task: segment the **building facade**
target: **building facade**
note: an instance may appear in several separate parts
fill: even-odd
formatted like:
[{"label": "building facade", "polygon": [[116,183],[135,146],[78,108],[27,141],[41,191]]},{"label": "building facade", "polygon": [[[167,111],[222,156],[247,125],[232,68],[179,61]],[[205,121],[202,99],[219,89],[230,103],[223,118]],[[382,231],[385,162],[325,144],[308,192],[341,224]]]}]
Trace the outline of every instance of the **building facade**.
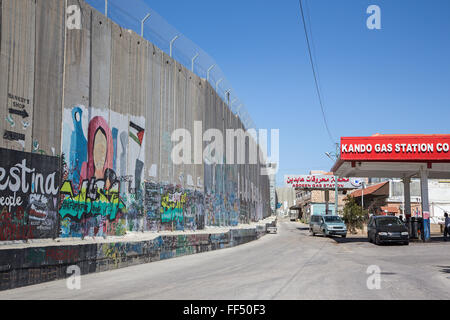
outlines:
[{"label": "building facade", "polygon": [[[371,214],[385,214],[405,217],[405,210],[404,187],[402,179],[382,179],[383,182],[378,183],[367,186],[364,190],[358,189],[351,193],[359,205],[364,204],[364,208],[369,210]],[[428,183],[430,210],[430,217],[431,223],[438,223],[444,219],[444,212],[450,213],[450,180],[429,179]],[[416,217],[422,216],[422,204],[420,184],[420,179],[412,179],[410,186],[411,216]]]}]

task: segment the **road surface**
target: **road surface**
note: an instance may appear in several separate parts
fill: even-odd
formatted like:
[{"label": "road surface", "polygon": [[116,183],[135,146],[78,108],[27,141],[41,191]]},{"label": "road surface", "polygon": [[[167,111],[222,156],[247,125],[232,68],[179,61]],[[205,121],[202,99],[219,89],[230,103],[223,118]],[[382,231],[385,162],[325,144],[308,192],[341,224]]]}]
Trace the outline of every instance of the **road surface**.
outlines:
[{"label": "road surface", "polygon": [[[82,276],[80,290],[68,290],[64,280],[0,292],[0,299],[168,299],[173,300],[186,299],[190,300],[295,299],[450,299],[450,243],[412,243],[408,246],[395,245],[377,246],[369,243],[363,238],[327,238],[320,236],[310,237],[307,225],[286,221],[279,221],[279,233],[267,235],[259,240],[238,247],[172,259],[112,271]],[[379,289],[369,290],[367,283],[376,284],[372,274],[367,274],[368,266],[378,266],[380,273]]]}]

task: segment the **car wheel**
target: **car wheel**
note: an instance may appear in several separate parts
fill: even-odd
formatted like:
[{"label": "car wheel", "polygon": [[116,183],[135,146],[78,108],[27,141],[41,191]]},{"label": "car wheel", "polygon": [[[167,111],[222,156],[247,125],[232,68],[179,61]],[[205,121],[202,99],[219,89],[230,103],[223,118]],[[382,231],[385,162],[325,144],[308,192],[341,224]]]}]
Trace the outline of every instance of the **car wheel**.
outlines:
[{"label": "car wheel", "polygon": [[311,228],[310,229],[310,234],[311,236],[315,236],[315,234]]},{"label": "car wheel", "polygon": [[381,243],[379,237],[379,235],[376,235],[375,239],[375,243],[376,245],[380,245]]},{"label": "car wheel", "polygon": [[407,242],[404,242],[404,245],[409,245],[409,241],[405,241]]},{"label": "car wheel", "polygon": [[369,243],[372,243],[372,239],[370,235],[368,233],[368,239]]},{"label": "car wheel", "polygon": [[342,238],[346,238],[346,235],[342,235]]}]

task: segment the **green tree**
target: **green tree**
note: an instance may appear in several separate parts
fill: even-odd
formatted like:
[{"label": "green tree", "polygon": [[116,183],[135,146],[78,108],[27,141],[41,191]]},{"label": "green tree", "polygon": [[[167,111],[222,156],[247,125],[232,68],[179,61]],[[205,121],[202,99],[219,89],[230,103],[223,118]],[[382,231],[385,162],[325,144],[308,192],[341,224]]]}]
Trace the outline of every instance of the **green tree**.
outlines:
[{"label": "green tree", "polygon": [[344,199],[345,205],[343,209],[343,219],[347,226],[349,233],[356,233],[356,229],[362,229],[368,217],[368,210],[363,210],[361,206],[356,203],[355,198],[349,195]]}]

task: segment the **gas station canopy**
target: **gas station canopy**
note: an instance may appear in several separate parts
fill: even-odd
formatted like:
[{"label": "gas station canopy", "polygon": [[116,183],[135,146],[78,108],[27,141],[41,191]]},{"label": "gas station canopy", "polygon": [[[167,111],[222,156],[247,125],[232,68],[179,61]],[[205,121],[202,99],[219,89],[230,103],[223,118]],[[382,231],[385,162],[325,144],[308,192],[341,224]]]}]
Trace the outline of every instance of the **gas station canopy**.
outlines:
[{"label": "gas station canopy", "polygon": [[450,178],[450,135],[376,135],[369,137],[341,137],[340,156],[331,171],[338,177],[355,177],[402,178],[404,187],[405,216],[410,218],[411,214],[410,182],[412,177],[420,177],[421,186],[422,211],[424,230],[424,240],[430,240],[430,213],[428,183],[429,178],[437,178],[446,179]]},{"label": "gas station canopy", "polygon": [[450,179],[450,135],[375,135],[370,137],[345,137],[341,138],[341,156],[332,169],[332,171],[336,176],[343,177],[366,177],[393,178],[418,177],[420,171],[426,171],[428,178],[437,179]]}]

